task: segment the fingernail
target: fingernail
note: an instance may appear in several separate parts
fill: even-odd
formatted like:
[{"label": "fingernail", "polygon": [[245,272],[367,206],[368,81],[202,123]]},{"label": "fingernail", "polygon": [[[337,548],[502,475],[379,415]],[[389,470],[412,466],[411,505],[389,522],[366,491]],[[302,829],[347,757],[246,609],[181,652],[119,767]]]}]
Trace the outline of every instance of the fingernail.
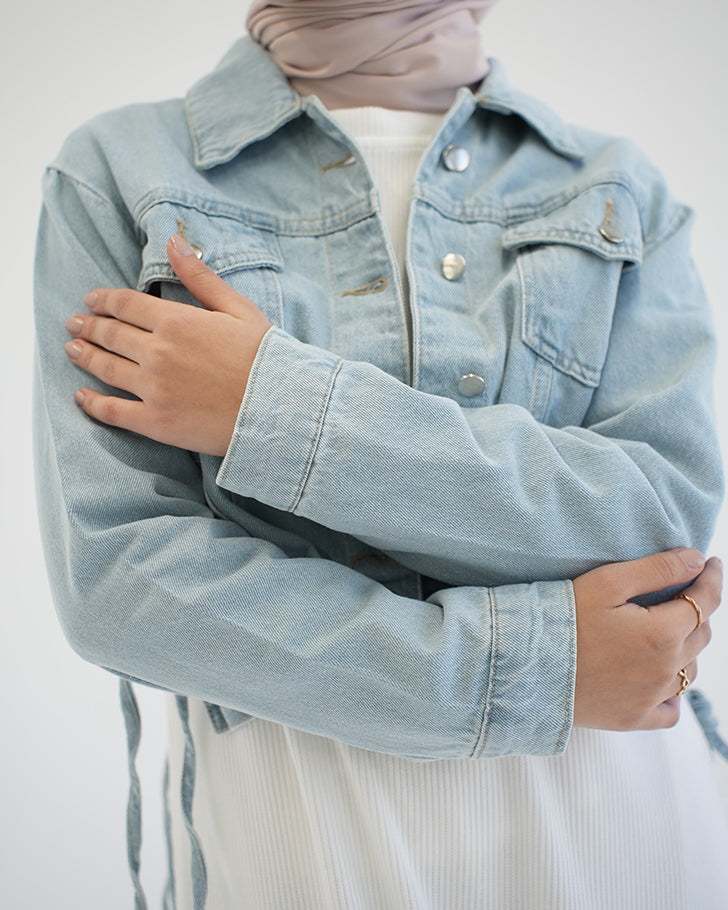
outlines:
[{"label": "fingernail", "polygon": [[85,399],[85,393],[79,389],[75,394],[74,398],[77,404],[82,405]]},{"label": "fingernail", "polygon": [[703,567],[705,563],[705,558],[701,552],[692,548],[678,548],[677,552],[687,567],[691,569],[698,569]]},{"label": "fingernail", "polygon": [[65,346],[65,350],[67,354],[72,360],[76,360],[80,355],[82,351],[82,347],[79,343],[75,342],[68,342]]},{"label": "fingernail", "polygon": [[65,326],[68,332],[69,332],[73,335],[77,335],[80,334],[84,322],[83,318],[79,317],[71,317],[66,321]]},{"label": "fingernail", "polygon": [[83,299],[83,303],[89,308],[93,309],[96,304],[98,300],[98,292],[93,291],[86,294]]},{"label": "fingernail", "polygon": [[183,256],[193,255],[194,251],[188,241],[179,234],[174,234],[171,238],[172,244],[176,252]]}]

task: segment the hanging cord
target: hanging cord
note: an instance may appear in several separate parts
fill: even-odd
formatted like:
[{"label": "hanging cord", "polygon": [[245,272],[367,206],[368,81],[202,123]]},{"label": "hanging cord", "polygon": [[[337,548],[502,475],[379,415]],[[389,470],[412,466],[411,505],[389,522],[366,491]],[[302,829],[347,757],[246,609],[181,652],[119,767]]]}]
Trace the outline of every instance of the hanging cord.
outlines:
[{"label": "hanging cord", "polygon": [[176,699],[178,711],[185,738],[184,759],[182,772],[181,791],[181,801],[185,826],[189,836],[191,848],[191,867],[194,910],[204,910],[207,894],[207,876],[204,858],[198,836],[194,828],[192,816],[192,807],[194,791],[195,767],[195,749],[189,722],[188,701],[186,697],[178,695]]},{"label": "hanging cord", "polygon": [[698,689],[689,688],[685,694],[701,726],[710,747],[728,761],[728,744],[718,732],[719,722],[707,697]]},{"label": "hanging cord", "polygon": [[163,786],[164,808],[164,823],[166,842],[168,861],[168,877],[163,895],[163,910],[176,910],[173,855],[171,831],[171,816],[169,808],[169,788],[170,778],[169,759],[164,764]]},{"label": "hanging cord", "polygon": [[135,910],[147,910],[147,904],[139,876],[141,844],[141,800],[140,783],[136,767],[136,759],[141,736],[141,720],[137,701],[131,683],[125,679],[120,679],[120,700],[126,727],[129,777],[129,790],[127,806],[127,852],[129,867],[135,894]]}]

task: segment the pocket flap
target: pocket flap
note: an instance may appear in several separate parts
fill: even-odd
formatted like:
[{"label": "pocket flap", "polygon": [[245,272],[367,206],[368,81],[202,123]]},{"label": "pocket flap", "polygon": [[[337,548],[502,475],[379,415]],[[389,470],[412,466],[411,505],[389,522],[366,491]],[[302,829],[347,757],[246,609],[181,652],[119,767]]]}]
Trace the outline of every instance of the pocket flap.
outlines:
[{"label": "pocket flap", "polygon": [[152,283],[163,281],[180,282],[167,260],[166,243],[172,234],[183,232],[189,243],[201,250],[201,257],[208,266],[219,275],[246,269],[266,268],[278,271],[282,268],[282,259],[275,235],[255,228],[231,216],[212,213],[171,201],[162,201],[152,205],[142,214],[141,225],[148,239],[143,250],[142,266],[137,289],[145,292]]},{"label": "pocket flap", "polygon": [[640,217],[634,197],[623,185],[615,183],[606,183],[593,186],[564,202],[559,204],[542,216],[519,224],[505,231],[503,237],[503,246],[510,250],[540,244],[566,244],[588,250],[605,259],[638,263],[642,261],[643,242]]}]

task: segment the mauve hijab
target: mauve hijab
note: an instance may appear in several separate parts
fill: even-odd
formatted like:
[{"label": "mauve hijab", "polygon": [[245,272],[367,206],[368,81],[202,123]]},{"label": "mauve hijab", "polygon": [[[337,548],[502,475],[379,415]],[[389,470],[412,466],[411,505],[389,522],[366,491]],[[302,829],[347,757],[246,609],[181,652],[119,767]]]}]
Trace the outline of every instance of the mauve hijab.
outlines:
[{"label": "mauve hijab", "polygon": [[482,51],[478,23],[495,0],[322,0],[253,0],[246,23],[251,36],[267,49],[295,89],[304,95],[315,94],[331,109],[372,105],[402,110],[445,111],[451,104],[459,87],[478,83],[488,72],[488,62]]}]

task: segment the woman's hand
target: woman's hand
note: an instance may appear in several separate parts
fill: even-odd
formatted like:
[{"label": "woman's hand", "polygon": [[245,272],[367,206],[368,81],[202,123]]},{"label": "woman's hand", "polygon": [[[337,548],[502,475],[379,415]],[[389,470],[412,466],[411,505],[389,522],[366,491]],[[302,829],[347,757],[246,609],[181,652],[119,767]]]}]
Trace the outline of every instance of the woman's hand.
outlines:
[{"label": "woman's hand", "polygon": [[[617,730],[653,729],[673,726],[679,718],[682,681],[678,671],[684,670],[690,682],[694,681],[697,671],[696,658],[709,642],[711,635],[709,618],[721,603],[722,565],[715,557],[703,565],[703,557],[694,549],[676,549],[629,562],[602,566],[574,580],[577,626],[577,665],[574,719],[575,726]],[[628,598],[688,582],[699,574],[698,578],[683,592],[692,597],[701,609],[703,620],[698,627],[696,611],[690,602],[680,597],[646,608],[630,602]]]},{"label": "woman's hand", "polygon": [[203,453],[224,456],[230,441],[251,368],[262,338],[271,325],[263,313],[249,300],[236,292],[195,256],[187,241],[175,234],[167,246],[169,260],[180,280],[206,309],[200,309],[125,289],[95,289],[83,299],[92,314],[78,314],[67,321],[66,327],[75,338],[66,344],[66,352],[72,362],[108,385],[134,394],[140,401],[107,395],[86,387],[76,393],[76,401],[88,415],[104,423],[132,431],[157,441]]}]

